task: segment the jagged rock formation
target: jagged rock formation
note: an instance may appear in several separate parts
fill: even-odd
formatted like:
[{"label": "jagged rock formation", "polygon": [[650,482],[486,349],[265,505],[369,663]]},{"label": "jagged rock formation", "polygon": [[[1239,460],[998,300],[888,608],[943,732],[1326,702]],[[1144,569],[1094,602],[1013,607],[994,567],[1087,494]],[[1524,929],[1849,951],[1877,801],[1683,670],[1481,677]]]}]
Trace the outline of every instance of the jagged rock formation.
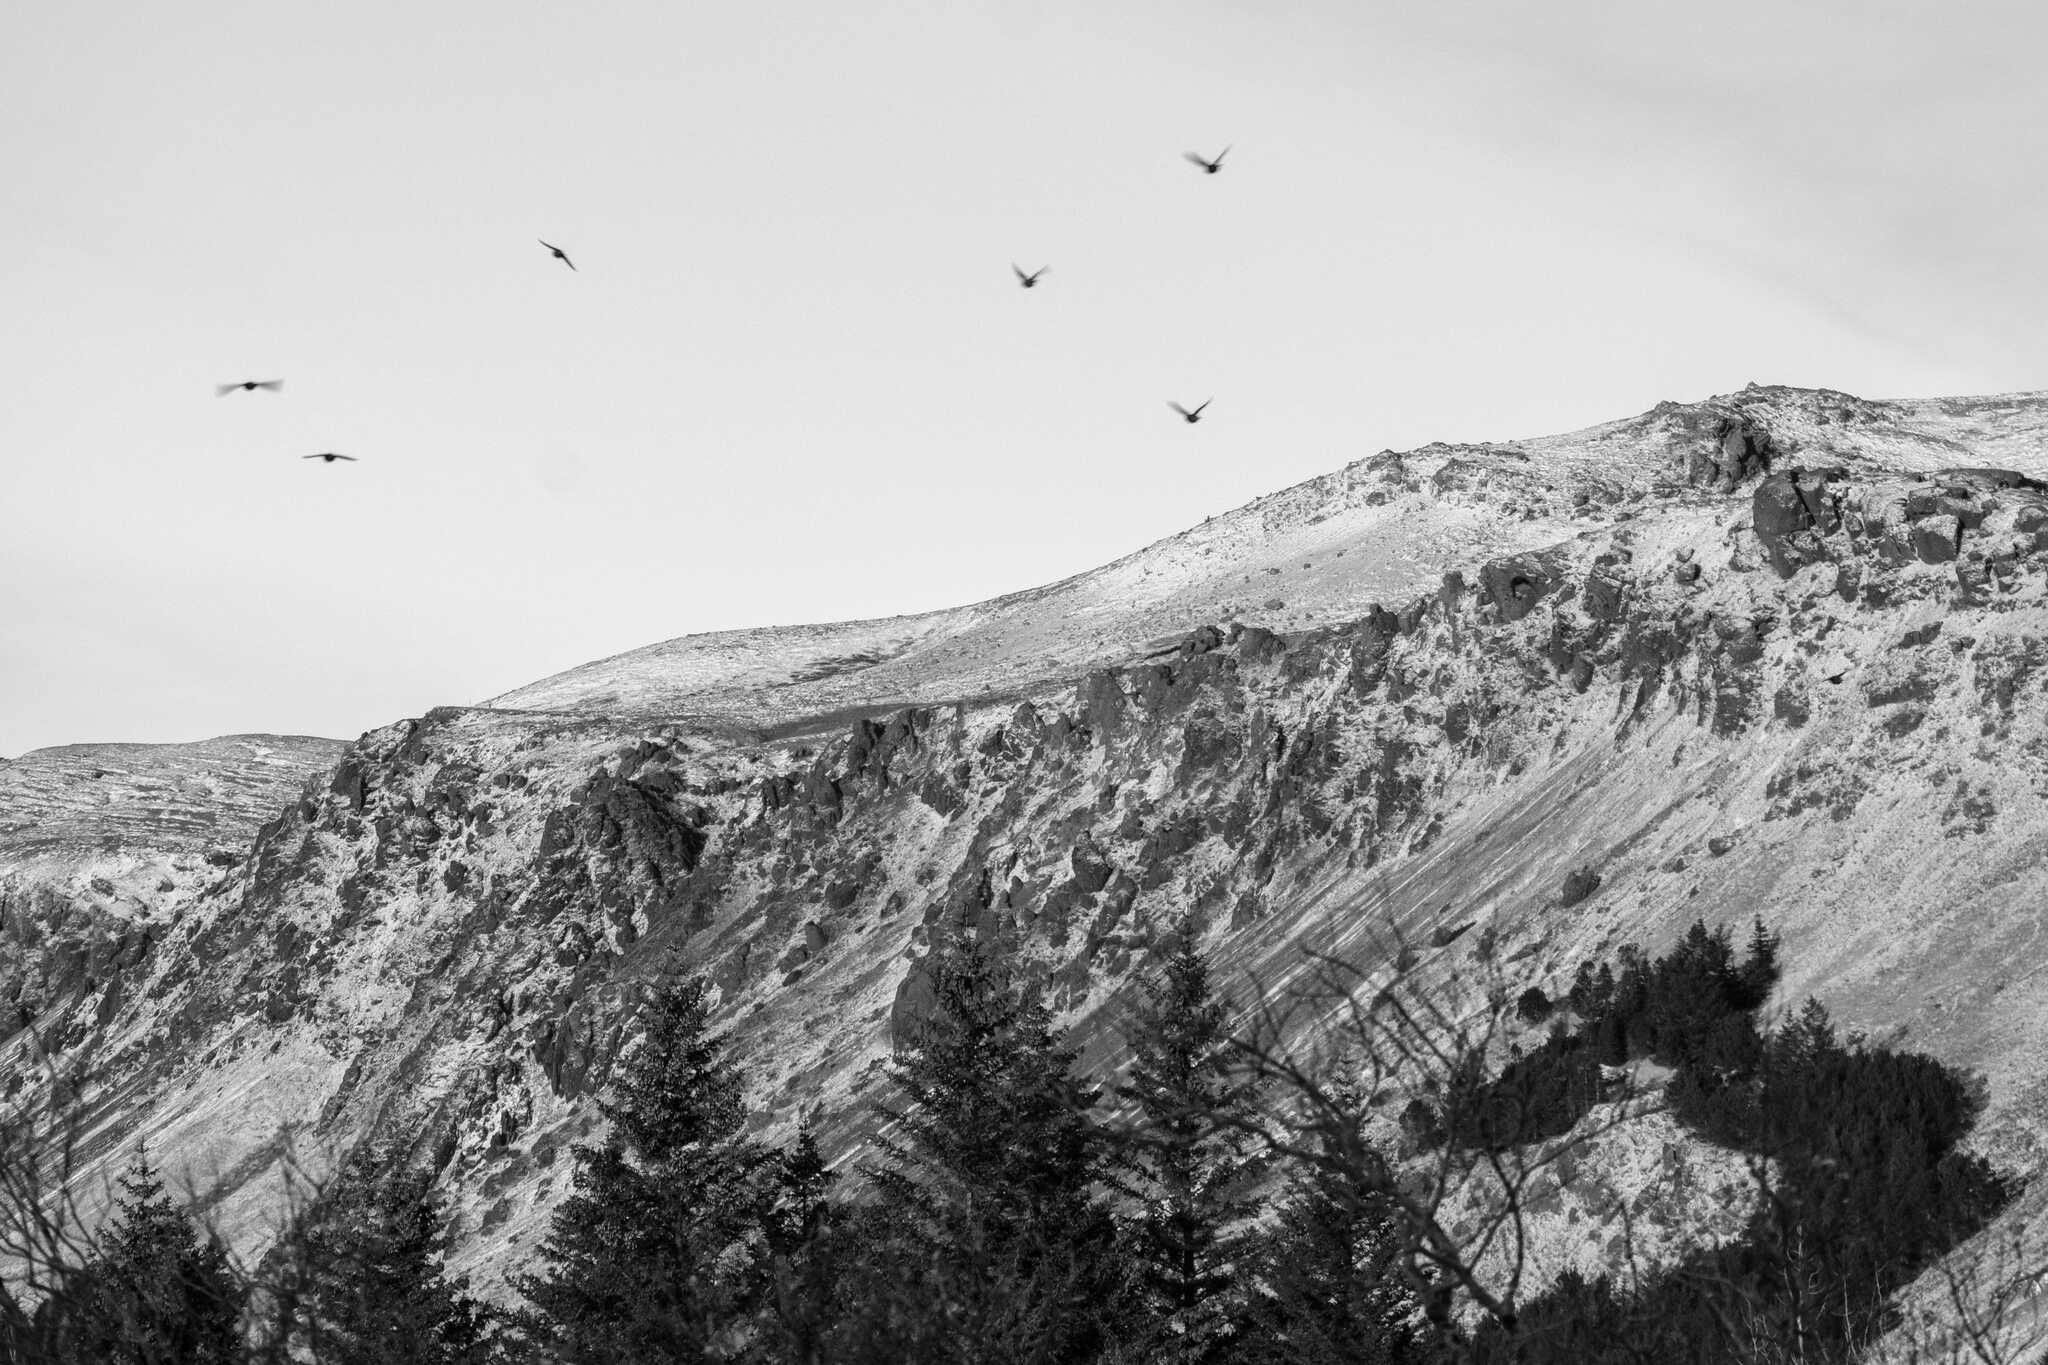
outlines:
[{"label": "jagged rock formation", "polygon": [[[496,1278],[515,1265],[566,1182],[565,1145],[595,1131],[591,1096],[630,1035],[639,983],[677,945],[712,978],[768,1129],[815,1113],[835,1151],[857,1141],[882,1062],[929,999],[919,962],[937,938],[971,923],[1041,977],[1098,1062],[1114,1054],[1118,990],[1194,916],[1231,980],[1276,991],[1300,973],[1304,944],[1376,967],[1396,933],[1423,972],[1489,953],[1554,994],[1585,954],[1761,914],[1784,932],[1788,1000],[1821,993],[1844,1025],[1890,1034],[1987,1076],[1992,1104],[1980,1143],[2022,1171],[2041,1159],[2048,762],[2048,441],[2048,396],[1884,405],[1824,391],[1754,389],[1561,438],[1375,456],[1065,583],[950,613],[838,626],[689,638],[587,666],[476,708],[448,708],[366,735],[255,831],[245,853],[122,960],[119,989],[87,972],[39,1000],[37,1045],[59,1049],[106,1025],[86,1151],[102,1161],[138,1132],[193,1179],[222,1226],[248,1246],[262,1240],[288,1136],[303,1160],[380,1122],[411,1134],[457,1199],[456,1267]],[[1541,1233],[1562,1258],[1684,1160],[1664,1132],[1553,1195]],[[41,1084],[19,1037],[4,1062],[16,1088]],[[1726,1172],[1694,1183],[1726,1211]],[[9,971],[48,953],[16,940]]]}]

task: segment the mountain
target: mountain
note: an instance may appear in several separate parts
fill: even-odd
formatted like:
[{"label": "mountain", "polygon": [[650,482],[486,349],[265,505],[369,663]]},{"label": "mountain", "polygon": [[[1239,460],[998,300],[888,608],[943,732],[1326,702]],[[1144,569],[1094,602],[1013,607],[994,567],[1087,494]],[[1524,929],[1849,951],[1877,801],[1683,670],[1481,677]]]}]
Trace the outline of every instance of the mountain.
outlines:
[{"label": "mountain", "polygon": [[[834,1156],[855,1159],[887,1057],[929,998],[920,963],[936,938],[972,925],[1045,983],[1093,1066],[1115,1058],[1129,981],[1192,917],[1241,1001],[1280,1004],[1313,979],[1311,949],[1367,977],[1393,962],[1445,984],[1499,962],[1514,982],[1560,991],[1582,959],[1632,941],[1658,950],[1698,917],[1744,934],[1757,915],[1784,935],[1779,1008],[1819,995],[1841,1024],[1982,1073],[1989,1101],[1975,1144],[2008,1170],[2039,1170],[2047,1114],[2048,743],[2048,393],[1905,402],[1758,386],[1559,437],[1383,453],[1253,503],[1087,574],[971,607],[886,620],[682,637],[369,733],[352,745],[242,737],[133,759],[120,747],[42,751],[0,769],[1,978],[22,1013],[0,1055],[7,1093],[26,1100],[89,1047],[80,1153],[95,1176],[141,1137],[241,1250],[261,1247],[292,1171],[319,1174],[335,1146],[380,1125],[434,1164],[455,1208],[452,1264],[497,1287],[535,1243],[570,1174],[566,1146],[600,1130],[592,1096],[634,1031],[634,1006],[663,952],[676,947],[710,977],[766,1133],[811,1115]],[[1628,1236],[1653,1258],[1741,1221],[1742,1166],[1647,1118],[1599,1139],[1531,1227],[1545,1267],[1610,1265]],[[97,954],[43,927],[75,918],[123,930]],[[1305,1004],[1290,1019],[1305,1046],[1319,1021]]]}]

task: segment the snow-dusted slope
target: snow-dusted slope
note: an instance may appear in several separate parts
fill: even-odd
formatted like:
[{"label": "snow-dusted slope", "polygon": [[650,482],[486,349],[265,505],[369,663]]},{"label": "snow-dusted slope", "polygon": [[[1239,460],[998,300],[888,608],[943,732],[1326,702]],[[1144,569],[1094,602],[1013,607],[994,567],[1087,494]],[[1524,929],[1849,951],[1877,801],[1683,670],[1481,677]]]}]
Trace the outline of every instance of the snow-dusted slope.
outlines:
[{"label": "snow-dusted slope", "polygon": [[1266,497],[1072,579],[968,606],[897,618],[686,636],[578,667],[492,699],[487,707],[635,717],[691,716],[764,728],[848,706],[896,701],[939,702],[994,693],[1130,659],[1201,623],[1241,621],[1277,630],[1302,630],[1355,619],[1376,603],[1403,601],[1433,587],[1447,569],[1561,541],[1639,515],[1641,497],[1679,477],[1721,417],[1740,412],[1770,431],[1780,451],[1907,473],[1976,462],[2048,475],[2048,394],[1878,403],[1826,391],[1757,388],[1698,406],[1663,404],[1643,415],[1568,434],[1510,443],[1435,445],[1404,454],[1386,452]]},{"label": "snow-dusted slope", "polygon": [[41,857],[74,858],[125,848],[201,853],[218,844],[239,853],[259,824],[275,815],[311,773],[328,768],[348,746],[344,741],[302,736],[234,735],[185,744],[78,744],[38,750],[11,761],[0,761],[0,867],[16,866]]},{"label": "snow-dusted slope", "polygon": [[144,959],[155,936],[243,859],[261,827],[294,799],[308,779],[330,767],[348,747],[343,741],[301,736],[236,735],[183,744],[82,744],[39,750],[0,764],[0,1040],[14,1035],[49,1009],[104,985],[120,964],[132,965]]},{"label": "snow-dusted slope", "polygon": [[[1821,994],[1843,1025],[1899,1037],[1986,1075],[1991,1105],[1979,1142],[2012,1170],[2037,1170],[2048,1153],[2048,506],[2046,395],[1885,404],[1822,391],[1759,388],[1546,440],[1373,456],[1055,586],[920,618],[691,637],[579,668],[477,707],[444,709],[364,736],[323,779],[284,796],[239,865],[38,1002],[42,1038],[96,1038],[107,1084],[86,1116],[88,1157],[102,1168],[138,1133],[186,1175],[236,1245],[253,1250],[273,1223],[279,1172],[382,1125],[435,1165],[456,1211],[454,1264],[494,1286],[522,1262],[568,1182],[566,1147],[598,1126],[590,1098],[635,1030],[638,989],[672,948],[711,977],[766,1133],[812,1114],[838,1157],[854,1155],[893,1040],[921,1006],[920,959],[970,925],[1043,980],[1094,1064],[1111,1058],[1128,981],[1190,916],[1236,989],[1278,995],[1303,982],[1305,944],[1373,974],[1402,937],[1427,981],[1470,970],[1482,941],[1522,980],[1557,987],[1583,956],[1633,939],[1658,948],[1695,916],[1743,927],[1759,913],[1785,933],[1788,997]],[[1533,1231],[1552,1266],[1618,1237],[1625,1209],[1663,1208],[1667,1248],[1705,1211],[1651,1195],[1678,1135],[1645,1129],[1588,1165]],[[0,1080],[36,1094],[21,1041],[0,1052]],[[1599,871],[1598,893],[1565,906],[1558,887],[1575,867]],[[7,836],[72,848],[84,829]],[[75,772],[55,786],[84,804],[96,779]]]}]

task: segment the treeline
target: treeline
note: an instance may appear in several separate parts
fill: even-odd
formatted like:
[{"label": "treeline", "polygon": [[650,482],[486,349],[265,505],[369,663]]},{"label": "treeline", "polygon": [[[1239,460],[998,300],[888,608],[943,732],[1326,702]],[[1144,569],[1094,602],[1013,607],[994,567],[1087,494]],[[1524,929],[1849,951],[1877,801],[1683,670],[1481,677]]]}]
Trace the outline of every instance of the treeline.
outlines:
[{"label": "treeline", "polygon": [[[0,1302],[0,1361],[517,1365],[724,1361],[761,1365],[947,1365],[951,1362],[1450,1365],[1454,1362],[1841,1360],[1883,1323],[1889,1293],[2010,1197],[1989,1169],[1953,1150],[1977,1109],[1961,1080],[1925,1058],[1842,1043],[1816,1004],[1776,1035],[1758,1032],[1754,1014],[1777,978],[1777,940],[1759,925],[1739,960],[1726,934],[1697,925],[1667,957],[1587,965],[1561,1001],[1526,990],[1515,1008],[1549,1038],[1489,1077],[1476,1048],[1457,1054],[1435,1095],[1399,1116],[1422,1156],[1398,1162],[1374,1140],[1381,1102],[1338,1049],[1318,1071],[1317,1116],[1241,1036],[1191,933],[1149,978],[1126,1035],[1131,1059],[1114,1085],[1090,1083],[1036,991],[972,939],[933,954],[930,1020],[891,1066],[894,1086],[864,1160],[830,1171],[808,1131],[777,1147],[745,1135],[745,1083],[711,1030],[703,983],[680,973],[659,984],[644,1042],[623,1061],[601,1106],[611,1125],[603,1145],[574,1148],[574,1181],[511,1311],[484,1306],[438,1268],[442,1221],[427,1175],[359,1152],[245,1282],[139,1162],[92,1257]],[[1670,1103],[1702,1138],[1759,1155],[1760,1202],[1743,1238],[1631,1289],[1569,1277],[1526,1305],[1487,1294],[1469,1251],[1438,1220],[1442,1172],[1562,1135],[1609,1091],[1608,1068],[1645,1056],[1671,1068]]]}]

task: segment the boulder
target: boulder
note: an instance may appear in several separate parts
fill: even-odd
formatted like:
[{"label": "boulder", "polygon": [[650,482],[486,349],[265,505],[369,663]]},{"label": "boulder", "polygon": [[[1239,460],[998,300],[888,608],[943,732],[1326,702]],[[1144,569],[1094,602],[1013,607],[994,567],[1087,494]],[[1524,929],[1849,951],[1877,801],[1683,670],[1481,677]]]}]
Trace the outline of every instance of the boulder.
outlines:
[{"label": "boulder", "polygon": [[1560,905],[1566,907],[1574,906],[1588,899],[1600,887],[1601,879],[1597,872],[1590,867],[1574,869],[1565,877],[1560,890]]},{"label": "boulder", "polygon": [[1753,496],[1751,527],[1778,576],[1789,577],[1802,566],[1828,558],[1821,537],[1842,525],[1837,499],[1829,493],[1829,481],[1835,470],[1799,470],[1769,475],[1759,483]]},{"label": "boulder", "polygon": [[1953,561],[1957,555],[1962,523],[1953,515],[1930,515],[1915,522],[1912,528],[1912,543],[1914,551],[1922,563],[1932,564]]},{"label": "boulder", "polygon": [[1504,622],[1516,621],[1528,616],[1540,599],[1559,585],[1559,575],[1553,563],[1539,555],[1517,555],[1491,561],[1481,568],[1481,588]]}]

